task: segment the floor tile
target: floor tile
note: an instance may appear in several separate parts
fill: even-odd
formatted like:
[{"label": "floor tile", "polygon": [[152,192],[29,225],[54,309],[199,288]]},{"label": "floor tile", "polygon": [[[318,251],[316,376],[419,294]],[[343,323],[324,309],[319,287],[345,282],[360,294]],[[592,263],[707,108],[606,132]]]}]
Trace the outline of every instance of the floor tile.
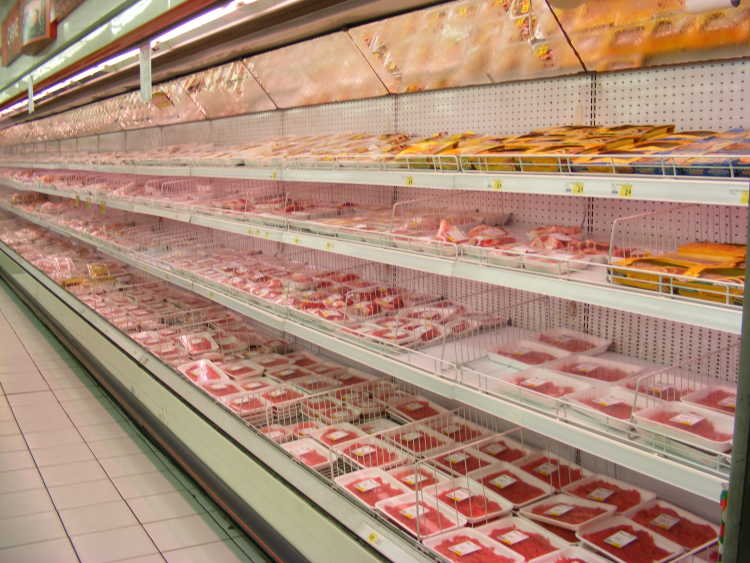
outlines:
[{"label": "floor tile", "polygon": [[111,439],[92,441],[88,443],[95,456],[100,459],[123,456],[133,454],[143,453],[143,449],[148,448],[143,441],[135,440],[130,437],[119,437]]},{"label": "floor tile", "polygon": [[39,488],[43,487],[43,483],[38,471],[36,468],[29,468],[20,470],[0,472],[0,493],[4,493]]},{"label": "floor tile", "polygon": [[[142,556],[130,559],[131,558],[118,561],[117,563],[165,563],[165,559],[162,555],[158,553],[154,553],[154,554]],[[222,563],[217,561],[216,563]]]},{"label": "floor tile", "polygon": [[0,494],[0,519],[9,518],[43,512],[49,512],[55,510],[46,489],[32,489],[30,490]]},{"label": "floor tile", "polygon": [[56,403],[56,399],[52,392],[48,390],[44,391],[34,392],[8,398],[8,401],[13,408],[25,405],[32,405],[51,404]]},{"label": "floor tile", "polygon": [[107,479],[107,476],[97,460],[91,458],[90,460],[82,461],[66,464],[40,467],[40,471],[44,480],[48,487],[54,487]]},{"label": "floor tile", "polygon": [[8,436],[0,435],[0,455],[4,452],[9,452],[27,449],[25,440],[23,438],[20,434],[16,434]]},{"label": "floor tile", "polygon": [[47,418],[43,418],[25,419],[20,416],[18,418],[18,422],[21,429],[24,433],[31,432],[41,432],[51,430],[57,430],[65,428],[69,428],[73,426],[70,420],[67,416],[61,415],[51,415]]},{"label": "floor tile", "polygon": [[0,550],[0,563],[78,563],[78,559],[75,554],[70,542],[67,538],[55,539],[57,540],[39,542]]},{"label": "floor tile", "polygon": [[121,423],[115,422],[103,424],[82,426],[80,428],[80,432],[86,441],[95,441],[128,436],[128,433]]},{"label": "floor tile", "polygon": [[225,539],[228,537],[219,526],[204,514],[189,516],[146,524],[144,526],[159,549],[162,553],[169,551]]},{"label": "floor tile", "polygon": [[32,451],[38,448],[46,448],[71,444],[82,443],[83,439],[77,430],[71,425],[62,429],[58,429],[36,432],[28,432],[24,433],[27,442]]},{"label": "floor tile", "polygon": [[121,500],[98,504],[63,510],[60,511],[60,516],[68,533],[72,536],[138,525],[137,521],[127,504]]},{"label": "floor tile", "polygon": [[219,562],[223,563],[246,562],[251,561],[238,546],[230,541],[217,541],[210,543],[166,552],[164,555],[168,563],[212,563]]},{"label": "floor tile", "polygon": [[104,393],[101,389],[95,388],[71,388],[67,389],[62,389],[54,391],[55,398],[64,403],[65,401],[100,397],[104,395]]},{"label": "floor tile", "polygon": [[164,466],[154,454],[148,452],[123,456],[101,459],[100,462],[109,476],[112,478],[167,470]]},{"label": "floor tile", "polygon": [[0,455],[0,472],[11,471],[22,469],[31,468],[35,467],[33,459],[27,450],[22,450],[20,451],[6,452]]},{"label": "floor tile", "polygon": [[109,480],[101,480],[54,487],[50,487],[49,490],[56,507],[60,510],[95,504],[120,500],[120,496],[115,488]]},{"label": "floor tile", "polygon": [[0,537],[0,548],[65,537],[65,533],[56,512],[46,512],[4,519],[0,520],[0,530],[4,530]]},{"label": "floor tile", "polygon": [[162,493],[184,490],[181,484],[173,477],[169,474],[157,472],[147,473],[122,477],[114,478],[113,481],[124,498],[129,499]]},{"label": "floor tile", "polygon": [[14,394],[41,391],[49,389],[49,387],[45,380],[39,375],[27,375],[25,374],[5,379],[1,384],[4,392],[9,395]]},{"label": "floor tile", "polygon": [[82,427],[80,426],[111,423],[117,420],[122,420],[122,417],[118,414],[109,412],[103,409],[99,409],[95,410],[88,410],[68,414],[76,426]]},{"label": "floor tile", "polygon": [[79,443],[68,444],[46,448],[33,449],[33,456],[39,467],[65,464],[93,459],[94,457],[89,448],[84,442]]},{"label": "floor tile", "polygon": [[110,413],[108,409],[109,405],[101,399],[93,398],[85,398],[81,399],[71,400],[61,402],[61,405],[65,412],[70,414],[88,411],[98,411],[106,414]]},{"label": "floor tile", "polygon": [[103,563],[152,554],[157,551],[152,541],[140,525],[131,527],[75,536],[71,537],[81,560],[86,563]]},{"label": "floor tile", "polygon": [[2,420],[0,417],[0,436],[10,436],[20,434],[20,430],[14,420],[10,419],[6,420]]},{"label": "floor tile", "polygon": [[205,512],[204,507],[194,498],[185,491],[174,491],[170,492],[128,499],[128,503],[140,522],[147,523],[174,518],[182,517]]}]

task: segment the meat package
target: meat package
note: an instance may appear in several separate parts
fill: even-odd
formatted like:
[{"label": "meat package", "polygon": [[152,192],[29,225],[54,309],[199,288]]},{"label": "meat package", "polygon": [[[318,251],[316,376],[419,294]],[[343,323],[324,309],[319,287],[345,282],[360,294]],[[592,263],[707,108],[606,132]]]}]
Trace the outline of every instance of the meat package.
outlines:
[{"label": "meat package", "polygon": [[446,532],[423,540],[424,545],[444,559],[458,563],[520,563],[526,560],[505,546],[500,544],[473,528],[462,528],[462,529]]}]

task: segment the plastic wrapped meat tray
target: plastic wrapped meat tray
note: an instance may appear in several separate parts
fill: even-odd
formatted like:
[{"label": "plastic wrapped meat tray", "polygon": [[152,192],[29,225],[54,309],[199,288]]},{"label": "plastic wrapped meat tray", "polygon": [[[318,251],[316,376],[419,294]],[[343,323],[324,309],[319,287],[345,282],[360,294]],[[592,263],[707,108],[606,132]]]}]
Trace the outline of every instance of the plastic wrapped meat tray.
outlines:
[{"label": "plastic wrapped meat tray", "polygon": [[468,478],[460,478],[429,488],[426,492],[433,496],[465,517],[469,524],[475,524],[509,514],[513,508],[513,503],[478,482]]},{"label": "plastic wrapped meat tray", "polygon": [[699,409],[684,403],[673,402],[636,411],[634,417],[639,426],[649,431],[668,436],[701,449],[719,452],[725,452],[731,450],[734,421],[733,417],[706,409]]},{"label": "plastic wrapped meat tray", "polygon": [[632,426],[631,421],[635,399],[635,391],[618,385],[611,386],[598,386],[572,394],[567,397],[568,401],[575,405],[578,411],[596,420],[596,421],[620,430],[627,430]]},{"label": "plastic wrapped meat tray", "polygon": [[472,478],[512,503],[515,509],[549,496],[553,491],[553,487],[533,476],[522,471],[516,466],[504,462],[500,462],[472,473]]},{"label": "plastic wrapped meat tray", "polygon": [[343,475],[334,479],[337,484],[350,496],[369,507],[374,508],[375,504],[379,501],[409,493],[409,488],[405,486],[383,470],[376,468],[364,469]]},{"label": "plastic wrapped meat tray", "polygon": [[521,508],[520,514],[529,519],[576,531],[597,521],[612,515],[616,510],[616,506],[603,503],[599,503],[563,494],[558,494]]},{"label": "plastic wrapped meat tray", "polygon": [[555,408],[563,398],[571,394],[583,391],[591,388],[592,384],[572,376],[563,375],[557,372],[540,368],[533,368],[514,374],[509,374],[501,376],[496,380],[488,384],[488,390],[503,395],[517,395],[531,402],[537,403],[548,408]]},{"label": "plastic wrapped meat tray", "polygon": [[545,369],[557,371],[565,375],[580,377],[589,382],[611,384],[642,374],[647,368],[641,365],[633,364],[606,359],[601,357],[575,354],[569,357],[554,361],[545,365]]},{"label": "plastic wrapped meat tray", "polygon": [[285,443],[281,446],[300,462],[318,471],[328,468],[336,458],[329,450],[311,438],[303,438],[301,439]]},{"label": "plastic wrapped meat tray", "polygon": [[544,343],[570,352],[591,355],[597,355],[605,352],[613,341],[564,328],[555,328],[540,333],[538,339]]},{"label": "plastic wrapped meat tray", "polygon": [[458,563],[474,562],[493,563],[522,563],[525,559],[505,546],[501,545],[475,529],[470,527],[439,534],[423,541],[424,545],[443,559]]},{"label": "plastic wrapped meat tray", "polygon": [[719,527],[712,523],[662,500],[654,499],[647,503],[632,509],[625,514],[628,518],[690,551],[698,551],[716,541],[719,535]]},{"label": "plastic wrapped meat tray", "polygon": [[536,562],[538,557],[556,553],[569,546],[568,544],[532,521],[521,517],[511,516],[487,523],[476,530],[486,535],[517,553],[526,561],[532,560]]},{"label": "plastic wrapped meat tray", "polygon": [[422,538],[433,536],[443,532],[452,530],[466,525],[466,520],[451,509],[433,497],[424,493],[417,496],[413,492],[378,502],[375,506],[378,510],[412,535]]},{"label": "plastic wrapped meat tray", "polygon": [[592,475],[562,488],[565,493],[592,501],[615,505],[618,513],[629,512],[655,499],[655,493],[642,489],[603,475]]}]

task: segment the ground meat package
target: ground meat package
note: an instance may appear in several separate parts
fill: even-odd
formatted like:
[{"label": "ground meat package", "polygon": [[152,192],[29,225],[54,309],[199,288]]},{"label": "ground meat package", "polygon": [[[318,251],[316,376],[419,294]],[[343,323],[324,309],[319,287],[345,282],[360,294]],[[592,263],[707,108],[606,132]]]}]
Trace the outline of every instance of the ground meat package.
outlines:
[{"label": "ground meat package", "polygon": [[626,515],[630,519],[688,550],[694,550],[701,549],[718,539],[719,528],[714,524],[662,500],[654,500],[630,511]]},{"label": "ground meat package", "polygon": [[631,420],[635,398],[635,391],[619,385],[602,385],[569,395],[567,399],[576,406],[578,411],[593,419],[598,423],[602,423],[620,430],[627,430],[632,427]]},{"label": "ground meat package", "polygon": [[335,451],[346,458],[356,466],[363,468],[376,468],[387,469],[407,463],[410,458],[393,446],[380,439],[372,437],[367,437],[360,439],[356,439],[335,447]]},{"label": "ground meat package", "polygon": [[524,471],[560,490],[569,484],[589,476],[590,472],[577,465],[562,458],[551,454],[547,455],[541,454],[537,454],[513,463]]},{"label": "ground meat package", "polygon": [[466,524],[466,520],[453,509],[445,505],[432,496],[424,493],[417,495],[413,492],[378,502],[375,507],[386,516],[408,532],[420,538],[425,538],[462,527]]},{"label": "ground meat package", "polygon": [[446,532],[424,540],[423,544],[442,558],[458,563],[520,563],[525,560],[515,552],[489,538],[477,530],[470,528],[463,529]]},{"label": "ground meat package", "polygon": [[472,525],[509,514],[513,508],[512,503],[477,481],[469,478],[458,478],[430,488],[426,491],[448,506],[458,511]]},{"label": "ground meat package", "polygon": [[372,509],[378,501],[409,493],[410,489],[379,468],[371,468],[348,473],[336,478],[335,482],[349,495]]},{"label": "ground meat package", "polygon": [[553,488],[546,483],[522,471],[517,467],[508,463],[497,462],[492,465],[471,474],[472,478],[513,504],[514,508],[518,508],[548,496],[553,493]]},{"label": "ground meat package", "polygon": [[534,559],[534,563],[610,563],[610,560],[599,555],[588,549],[576,545],[566,547],[557,552],[545,555],[538,558]]},{"label": "ground meat package", "polygon": [[602,520],[577,532],[578,536],[585,545],[603,553],[621,563],[659,563],[670,559],[685,551],[680,546],[668,540],[627,518],[617,516]]},{"label": "ground meat package", "polygon": [[489,357],[492,361],[518,369],[525,369],[531,366],[535,366],[569,356],[571,352],[531,339],[520,339],[504,343],[493,351],[489,353]]},{"label": "ground meat package", "polygon": [[532,520],[545,523],[575,531],[611,515],[617,510],[616,506],[603,503],[599,503],[564,494],[557,494],[539,501],[520,509],[520,515]]},{"label": "ground meat package", "polygon": [[429,457],[452,447],[455,447],[453,441],[422,424],[410,424],[386,433],[382,437],[400,448],[405,450],[413,455],[421,457]]},{"label": "ground meat package", "polygon": [[672,402],[659,406],[655,406],[634,412],[634,417],[640,426],[650,431],[671,437],[703,449],[720,452],[725,452],[731,450],[734,422],[734,418],[708,409],[699,409],[685,403],[677,402]]},{"label": "ground meat package", "polygon": [[597,355],[605,352],[611,346],[612,341],[565,328],[555,328],[543,332],[539,334],[538,339],[540,342],[574,353],[592,355]]},{"label": "ground meat package", "polygon": [[528,401],[553,409],[559,405],[561,399],[571,394],[591,388],[592,384],[574,376],[565,375],[549,370],[541,368],[532,368],[517,373],[504,375],[498,378],[495,383],[494,391],[501,394],[510,394],[519,396]]},{"label": "ground meat package", "polygon": [[708,408],[729,415],[734,416],[736,409],[736,404],[737,388],[724,385],[709,385],[701,389],[682,396],[681,401],[703,408]]},{"label": "ground meat package", "polygon": [[592,475],[581,480],[568,485],[562,489],[565,493],[592,501],[615,505],[618,513],[629,512],[655,499],[655,493],[642,489],[606,476],[598,475]]},{"label": "ground meat package", "polygon": [[281,446],[300,462],[316,470],[322,470],[328,468],[336,458],[329,450],[311,438],[304,438],[290,442],[285,443]]},{"label": "ground meat package", "polygon": [[603,383],[610,384],[617,383],[640,374],[647,370],[645,366],[616,361],[597,356],[575,354],[566,358],[554,361],[546,365],[545,368],[557,371],[563,374],[583,378],[587,381],[594,383]]},{"label": "ground meat package", "polygon": [[538,452],[505,435],[500,435],[473,445],[473,448],[484,454],[492,457],[499,461],[512,463],[520,459]]},{"label": "ground meat package", "polygon": [[504,545],[522,557],[525,561],[532,560],[542,556],[557,553],[562,549],[568,547],[569,544],[530,520],[521,517],[509,516],[488,523],[476,529],[496,541]]}]

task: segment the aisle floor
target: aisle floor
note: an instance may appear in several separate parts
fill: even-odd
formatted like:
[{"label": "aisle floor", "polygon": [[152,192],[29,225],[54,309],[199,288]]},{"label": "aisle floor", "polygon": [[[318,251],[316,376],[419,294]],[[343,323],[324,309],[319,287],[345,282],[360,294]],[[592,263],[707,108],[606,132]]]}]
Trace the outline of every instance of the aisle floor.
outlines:
[{"label": "aisle floor", "polygon": [[65,348],[0,280],[0,563],[42,563],[127,561],[135,563],[169,562],[174,563],[203,562],[267,561],[260,551],[201,490],[141,433]]}]

